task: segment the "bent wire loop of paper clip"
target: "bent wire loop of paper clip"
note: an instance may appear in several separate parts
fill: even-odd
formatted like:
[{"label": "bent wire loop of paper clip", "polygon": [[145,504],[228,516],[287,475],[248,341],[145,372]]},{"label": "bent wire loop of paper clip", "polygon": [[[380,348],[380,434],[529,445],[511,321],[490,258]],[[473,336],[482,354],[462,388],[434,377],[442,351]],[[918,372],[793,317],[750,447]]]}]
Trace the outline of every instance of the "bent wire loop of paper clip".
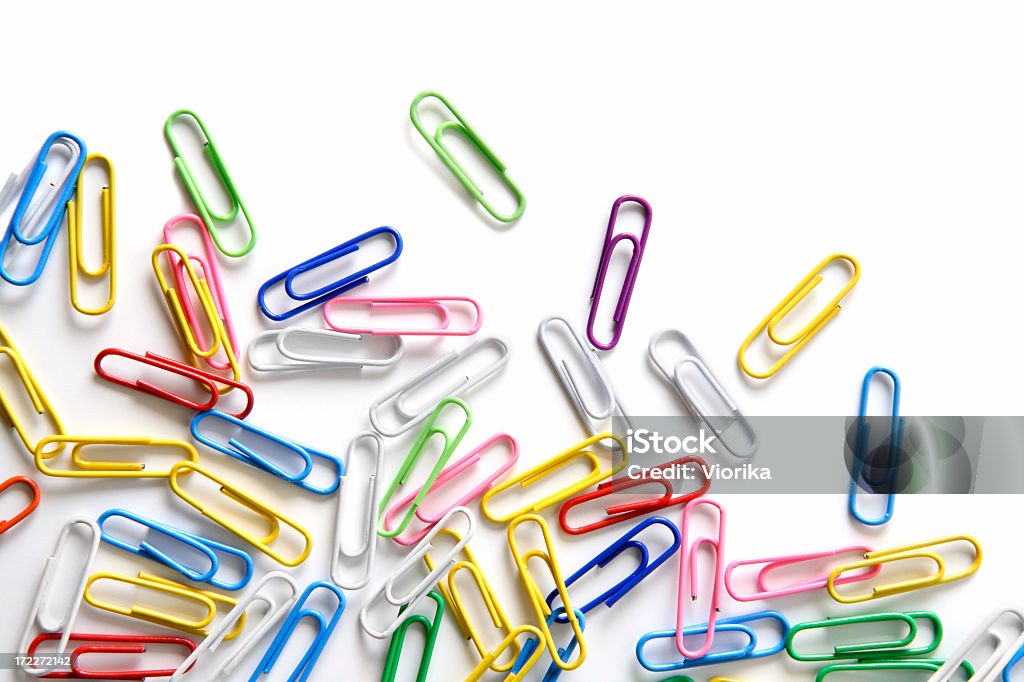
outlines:
[{"label": "bent wire loop of paper clip", "polygon": [[[69,270],[69,300],[74,309],[83,314],[95,316],[107,313],[116,303],[117,273],[115,175],[113,164],[107,157],[99,154],[89,154],[86,158],[75,189],[74,198],[67,205]],[[83,179],[87,168],[93,165],[105,167],[106,182],[100,189],[100,233],[102,260],[97,267],[89,267],[86,263],[83,246]],[[93,307],[86,306],[79,299],[79,277],[91,280],[107,279],[107,297],[103,304]]]},{"label": "bent wire loop of paper clip", "polygon": [[[438,592],[432,590],[428,593],[427,597],[434,602],[434,617],[430,618],[418,613],[407,616],[393,634],[390,641],[381,682],[395,682],[407,632],[412,627],[419,624],[424,628],[425,641],[416,675],[416,682],[426,682],[437,638],[439,633],[445,606],[444,600]],[[400,616],[408,613],[407,607],[403,606],[400,610]]]},{"label": "bent wire loop of paper clip", "polygon": [[[336,510],[334,548],[333,546],[330,576],[333,581],[343,589],[358,590],[365,586],[372,575],[375,563],[377,535],[377,512],[380,496],[380,476],[383,471],[384,450],[382,437],[374,432],[363,432],[354,437],[349,446],[345,462],[344,474],[341,478]],[[353,549],[345,543],[345,529],[358,525],[351,522],[353,511],[347,511],[349,497],[355,494],[352,489],[356,483],[353,479],[352,465],[355,454],[361,450],[360,443],[372,443],[372,464],[365,476],[366,490],[361,507],[362,519],[359,536],[361,542]],[[346,576],[346,563],[360,562],[363,568],[354,576]]]},{"label": "bent wire loop of paper clip", "polygon": [[[393,336],[377,338],[369,335],[352,334],[323,329],[291,326],[280,329],[265,330],[253,336],[247,349],[247,362],[253,370],[261,372],[284,372],[335,369],[361,369],[365,367],[390,368],[403,357],[404,345],[400,336]],[[270,358],[261,359],[263,347],[270,348]],[[377,346],[384,346],[385,354],[376,357]]]},{"label": "bent wire loop of paper clip", "polygon": [[[477,301],[468,297],[396,297],[366,298],[339,296],[328,301],[322,309],[323,317],[326,326],[334,331],[357,335],[412,336],[469,336],[478,332],[483,322],[483,315],[481,307]],[[394,327],[372,327],[349,323],[338,322],[332,315],[332,310],[340,307],[366,307],[371,312],[377,311],[392,314],[399,312],[426,312],[434,315],[438,318],[433,327],[398,328]],[[451,327],[455,302],[464,304],[474,311],[473,321],[459,327]]]},{"label": "bent wire loop of paper clip", "polygon": [[[852,456],[851,477],[848,499],[849,513],[860,523],[870,526],[884,525],[892,518],[899,480],[899,468],[902,451],[902,442],[905,422],[899,413],[901,388],[899,378],[893,370],[876,366],[867,371],[863,379],[854,448]],[[869,452],[870,426],[867,415],[870,386],[873,378],[879,374],[888,375],[892,381],[892,398],[889,436],[887,444],[887,457],[880,480],[876,481],[874,475],[869,479],[865,472],[866,465],[871,470],[877,469]],[[884,512],[874,517],[867,517],[858,507],[858,488],[863,486],[872,491],[886,491],[886,503]]]}]

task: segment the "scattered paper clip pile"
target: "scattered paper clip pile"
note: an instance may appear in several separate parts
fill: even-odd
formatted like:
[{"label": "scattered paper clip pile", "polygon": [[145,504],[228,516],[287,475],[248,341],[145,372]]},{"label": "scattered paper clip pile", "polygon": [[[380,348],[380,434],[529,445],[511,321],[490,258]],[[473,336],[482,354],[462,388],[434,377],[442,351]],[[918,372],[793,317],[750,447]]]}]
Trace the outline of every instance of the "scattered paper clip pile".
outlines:
[{"label": "scattered paper clip pile", "polygon": [[[1024,657],[1024,613],[1001,610],[947,660],[933,658],[944,634],[940,618],[930,611],[858,611],[848,616],[793,624],[777,609],[722,614],[726,593],[740,604],[802,595],[853,605],[967,579],[982,566],[982,546],[968,534],[926,539],[904,547],[817,547],[795,555],[731,560],[724,506],[709,497],[710,479],[678,492],[666,480],[613,478],[629,461],[624,442],[606,428],[611,418],[629,419],[597,352],[613,349],[620,339],[652,225],[652,206],[640,196],[621,196],[612,203],[583,337],[564,317],[547,317],[537,327],[540,345],[589,434],[547,460],[518,471],[519,448],[513,436],[500,432],[471,447],[462,446],[474,419],[466,397],[477,386],[498,377],[509,361],[510,345],[499,337],[483,337],[441,357],[367,406],[371,429],[352,437],[344,458],[269,431],[247,420],[257,397],[244,380],[241,358],[256,372],[301,372],[343,367],[392,367],[402,358],[406,336],[475,336],[484,322],[480,304],[463,296],[356,297],[348,295],[403,256],[403,236],[390,225],[368,230],[269,277],[256,293],[256,304],[268,321],[280,323],[319,308],[322,327],[275,326],[240,344],[227,303],[220,258],[242,258],[256,247],[257,231],[209,131],[196,113],[180,109],[166,120],[165,133],[176,168],[196,211],[169,219],[151,257],[152,272],[182,346],[181,357],[169,358],[138,348],[106,348],[95,355],[94,372],[117,390],[131,389],[189,410],[192,442],[143,436],[94,436],[67,429],[13,338],[0,328],[0,350],[25,394],[0,396],[0,410],[43,476],[164,479],[181,512],[173,522],[113,507],[98,517],[67,519],[45,564],[17,651],[33,656],[70,656],[65,666],[22,665],[24,673],[48,679],[260,679],[270,674],[300,620],[312,620],[318,633],[288,680],[307,680],[346,609],[346,594],[369,588],[357,617],[365,636],[390,642],[380,679],[395,680],[408,629],[420,626],[427,634],[416,680],[426,681],[439,630],[446,619],[460,630],[480,661],[463,679],[550,680],[584,667],[588,653],[585,628],[606,626],[596,607],[613,607],[666,565],[678,567],[677,622],[642,636],[634,645],[638,664],[656,674],[785,654],[808,665],[805,679],[823,680],[838,672],[911,671],[927,680],[1006,680]],[[117,283],[115,165],[69,132],[47,137],[35,158],[0,190],[0,216],[7,227],[0,245],[0,276],[14,286],[28,286],[40,277],[67,217],[70,303],[83,315],[103,315],[115,305]],[[836,253],[820,261],[739,345],[738,365],[750,378],[767,380],[780,371],[834,317],[861,274],[852,256]],[[513,222],[525,213],[525,198],[498,157],[445,97],[426,91],[412,100],[411,123],[484,211],[498,221]],[[650,337],[649,360],[695,420],[717,431],[729,455],[744,460],[758,451],[757,435],[686,334],[666,329]],[[293,491],[338,498],[335,538],[314,538],[302,522],[204,464],[224,454]],[[892,386],[888,479],[872,489],[889,490],[883,514],[862,512],[858,468],[850,482],[849,514],[872,527],[892,520],[903,430],[899,376],[890,368],[872,367],[863,378],[855,463],[866,460],[868,391],[881,379]],[[470,546],[480,516],[507,529],[509,557],[521,581],[521,597],[533,615],[530,623],[512,623]],[[554,507],[563,533],[576,536],[623,523],[621,536],[579,568],[561,566],[557,537],[540,513]],[[505,182],[516,208],[504,213],[494,206],[445,144],[445,133],[457,133]],[[231,201],[227,211],[213,210],[177,140],[181,125],[200,137],[206,162]],[[779,329],[821,281],[826,267],[847,270],[846,284],[801,330],[788,336]],[[315,542],[334,542],[325,577],[302,587],[283,569],[258,575],[253,550],[285,568],[305,563]],[[165,636],[78,632],[73,628],[83,603],[126,627],[135,618],[179,633]],[[572,596],[578,581],[633,553],[639,560],[624,579],[584,604]],[[176,668],[102,670],[102,654],[140,654],[159,646],[182,654]],[[93,569],[101,542],[162,567],[173,579],[140,569],[134,576]],[[341,259],[356,260],[370,240],[389,243],[391,253],[325,285],[303,284]],[[598,312],[613,254],[627,245],[631,256],[610,322],[600,323]],[[83,202],[100,202],[102,263],[90,268],[83,256]],[[0,482],[0,493],[24,485],[31,503],[0,526],[7,533],[41,505],[39,485],[25,475]],[[418,435],[388,482],[385,478],[386,440],[417,428]],[[530,496],[540,482],[581,461],[586,475],[554,492]],[[389,540],[409,551],[390,573],[375,570],[376,545]],[[433,326],[368,326],[357,313],[389,319],[401,314],[434,319]],[[629,204],[644,215],[640,234],[616,232],[619,209]],[[471,620],[467,599],[482,600],[495,631],[485,636]],[[98,166],[107,178],[97,197],[78,181],[87,167]],[[431,132],[420,122],[420,105],[439,107],[448,117]],[[641,485],[665,488],[655,497],[612,499],[611,494]],[[48,419],[50,432],[33,436],[21,417],[28,409]],[[106,298],[97,305],[82,303],[82,281],[106,286]],[[752,367],[748,351],[754,343],[769,345],[773,358],[765,368]],[[203,253],[188,253],[174,241],[183,229],[199,234]],[[888,624],[898,633],[894,638],[864,639],[860,625]],[[494,448],[511,453],[495,469],[476,471],[484,453]],[[54,598],[57,573],[75,576],[67,602]],[[409,476],[427,452],[435,452],[424,481],[412,484]],[[846,632],[834,646],[814,647],[812,632]],[[652,657],[647,648],[661,638],[673,642],[673,658]],[[952,569],[948,553],[958,547],[970,550],[970,564]],[[238,539],[232,545],[207,537],[212,522]],[[662,533],[669,548],[656,555],[643,538]],[[982,640],[995,643],[984,660],[966,660]],[[131,587],[133,601],[114,601],[109,585]],[[695,537],[696,517],[713,523],[715,532]],[[68,552],[70,536],[86,539],[86,553]],[[809,566],[813,577],[777,578]],[[579,507],[588,503],[600,509],[588,522]],[[704,402],[715,395],[727,409],[713,411]],[[703,464],[696,455],[663,464]],[[343,528],[358,529],[359,542],[346,541]],[[474,370],[482,352],[497,359]],[[465,595],[463,572],[479,594]],[[155,599],[180,609],[147,607]],[[435,502],[446,485],[448,503]],[[722,431],[721,418],[739,429]],[[603,679],[593,670],[580,679]]]}]

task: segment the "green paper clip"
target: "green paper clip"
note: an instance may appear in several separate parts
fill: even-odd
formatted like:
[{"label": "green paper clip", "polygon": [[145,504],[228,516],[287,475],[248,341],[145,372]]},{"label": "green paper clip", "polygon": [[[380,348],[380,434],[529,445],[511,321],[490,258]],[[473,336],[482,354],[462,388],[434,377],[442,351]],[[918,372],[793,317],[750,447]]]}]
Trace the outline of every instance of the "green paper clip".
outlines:
[{"label": "green paper clip", "polygon": [[443,599],[437,591],[430,591],[427,596],[435,602],[435,613],[432,621],[422,614],[415,614],[406,618],[393,634],[388,651],[385,665],[380,682],[394,682],[398,669],[407,630],[414,625],[419,624],[424,627],[426,638],[415,682],[426,682],[437,637],[439,633],[445,606]]},{"label": "green paper clip", "polygon": [[[786,650],[795,661],[814,662],[845,660],[892,659],[928,654],[937,649],[942,639],[943,631],[941,622],[936,614],[926,611],[879,613],[806,622],[792,626],[787,637]],[[833,651],[828,653],[797,653],[794,643],[795,636],[801,631],[824,628],[829,628],[868,623],[881,623],[883,622],[898,622],[906,625],[907,630],[904,636],[896,639],[846,644],[836,644]],[[914,647],[912,645],[918,634],[918,620],[926,620],[932,624],[933,638],[930,643]]]}]

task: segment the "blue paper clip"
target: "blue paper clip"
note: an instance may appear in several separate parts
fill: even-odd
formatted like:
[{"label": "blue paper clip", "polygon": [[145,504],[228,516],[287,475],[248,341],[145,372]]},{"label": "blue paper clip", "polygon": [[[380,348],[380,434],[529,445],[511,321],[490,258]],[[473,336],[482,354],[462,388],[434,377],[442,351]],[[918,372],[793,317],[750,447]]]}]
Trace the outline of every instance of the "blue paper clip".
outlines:
[{"label": "blue paper clip", "polygon": [[[403,251],[403,241],[398,231],[386,226],[370,230],[271,278],[260,287],[257,297],[259,308],[266,317],[274,321],[282,321],[320,305],[332,298],[369,281],[368,275],[396,261]],[[301,275],[359,250],[361,243],[381,234],[390,234],[395,243],[394,251],[387,257],[354,273],[345,276],[331,283],[308,292],[296,292],[295,287],[295,279]],[[286,295],[300,305],[280,313],[274,313],[266,305],[266,295],[269,289],[283,281]]]},{"label": "blue paper clip", "polygon": [[[900,388],[900,380],[893,370],[877,366],[872,368],[865,374],[862,384],[857,431],[853,456],[848,504],[850,514],[860,523],[870,526],[879,526],[889,521],[893,516],[904,426],[904,419],[899,416]],[[863,476],[864,466],[868,456],[870,428],[866,414],[871,381],[877,373],[887,374],[891,379],[893,384],[892,397],[891,422],[887,464],[884,478],[879,484],[888,484],[888,495],[884,514],[876,518],[867,518],[857,508],[858,487]]]},{"label": "blue paper clip", "polygon": [[[636,658],[645,669],[654,672],[666,672],[733,661],[761,658],[777,654],[784,649],[790,627],[788,620],[778,611],[766,610],[745,615],[717,620],[715,627],[716,636],[724,632],[743,632],[750,641],[740,648],[724,651],[709,653],[703,657],[674,661],[667,663],[653,663],[645,657],[643,650],[648,641],[659,639],[675,639],[676,629],[663,630],[647,633],[640,638],[636,646]],[[776,620],[781,626],[781,635],[777,644],[759,649],[757,634],[746,624],[757,620]],[[707,623],[689,626],[684,629],[684,635],[699,635],[707,632]]]},{"label": "blue paper clip", "polygon": [[1000,678],[1001,682],[1012,682],[1010,675],[1012,671],[1024,658],[1024,646],[1022,646],[1008,661],[1002,671]]},{"label": "blue paper clip", "polygon": [[[338,488],[344,467],[340,459],[332,455],[281,437],[217,410],[209,410],[198,414],[192,420],[190,429],[194,439],[210,448],[283,479],[315,494],[326,495],[333,493]],[[201,432],[200,427],[201,422],[210,417],[227,423],[265,440],[287,452],[294,454],[299,460],[299,465],[296,471],[287,471],[269,458],[252,447],[245,445],[235,437],[231,437],[224,443],[216,441]],[[325,460],[337,472],[327,486],[315,486],[306,480],[313,470],[313,456]]]},{"label": "blue paper clip", "polygon": [[[380,682],[395,682],[407,630],[415,624],[423,625],[425,633],[425,639],[420,663],[417,669],[416,682],[426,682],[437,637],[439,633],[445,606],[444,598],[436,591],[430,591],[427,596],[435,602],[435,614],[432,620],[421,614],[415,614],[406,618],[393,634],[389,646],[384,670]],[[400,609],[400,614],[407,610],[408,604]]]},{"label": "blue paper clip", "polygon": [[[517,675],[521,672],[525,672],[524,668],[537,650],[541,645],[540,639],[536,636],[530,634],[523,645],[519,655],[515,660],[509,673],[511,675]],[[568,662],[572,657],[578,644],[577,636],[573,634],[568,644],[564,647],[557,648],[559,657],[563,662]],[[552,661],[540,682],[555,682],[564,671]],[[565,608],[557,607],[546,620],[549,627],[556,622],[563,623],[568,623]],[[586,625],[585,616],[581,609],[573,609],[577,618],[581,632],[585,630]],[[520,679],[518,676],[511,679]]]},{"label": "blue paper clip", "polygon": [[[196,534],[153,520],[123,509],[112,509],[103,513],[98,519],[98,525],[101,531],[101,539],[107,543],[143,557],[159,562],[173,569],[192,581],[208,583],[212,586],[231,591],[239,590],[246,586],[253,576],[254,564],[250,555],[242,550]],[[111,534],[104,526],[106,521],[113,517],[123,518],[177,541],[204,556],[209,562],[210,566],[209,570],[199,570],[185,565],[151,543],[148,539],[144,539],[136,546]],[[217,552],[231,555],[241,559],[245,567],[241,578],[235,582],[228,582],[215,576],[221,568]]]},{"label": "blue paper clip", "polygon": [[[69,132],[59,131],[50,135],[44,143],[31,166],[20,193],[19,199],[0,245],[0,276],[13,285],[24,286],[34,283],[41,276],[56,240],[70,199],[87,155],[86,147],[80,138]],[[67,175],[62,178],[59,186],[52,188],[56,196],[46,196],[39,200],[38,193],[47,168],[46,157],[54,144],[60,144],[71,150],[72,158]],[[8,272],[4,262],[12,240],[24,246],[34,246],[42,244],[42,252],[33,272],[26,277],[18,277]],[[34,222],[42,223],[42,228],[30,235],[22,229],[22,223],[29,215]],[[45,217],[34,215],[41,210],[40,200],[48,205],[49,215]]]},{"label": "blue paper clip", "polygon": [[[297,666],[288,678],[288,682],[305,682],[311,674],[317,661],[342,615],[346,606],[346,599],[341,589],[326,581],[320,580],[310,583],[289,613],[257,667],[249,678],[249,682],[255,682],[265,675],[270,673],[299,622],[303,618],[312,618],[318,626],[318,633]],[[337,605],[332,616],[328,619],[319,611],[305,607],[305,603],[317,588],[333,592],[337,600]]]},{"label": "blue paper clip", "polygon": [[[640,560],[637,568],[615,585],[576,610],[585,614],[603,603],[610,608],[619,600],[677,552],[681,543],[680,531],[672,522],[662,517],[652,517],[639,523],[575,572],[565,580],[565,587],[569,587],[594,568],[604,568],[615,559],[629,549],[634,549],[639,552]],[[665,526],[672,533],[673,539],[671,546],[655,559],[653,563],[649,563],[650,555],[646,545],[642,542],[633,540],[635,536],[654,524]],[[547,597],[546,601],[550,609],[558,594],[557,590],[553,590]],[[560,623],[568,622],[563,608]]]}]

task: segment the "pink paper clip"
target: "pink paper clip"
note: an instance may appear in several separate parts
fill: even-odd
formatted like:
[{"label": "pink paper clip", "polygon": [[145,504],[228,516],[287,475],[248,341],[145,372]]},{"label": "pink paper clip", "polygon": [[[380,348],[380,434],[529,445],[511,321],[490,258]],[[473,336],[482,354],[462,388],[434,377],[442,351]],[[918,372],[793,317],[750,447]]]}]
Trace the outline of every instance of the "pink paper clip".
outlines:
[{"label": "pink paper clip", "polygon": [[[222,282],[215,249],[208,230],[199,216],[185,213],[175,216],[166,223],[163,229],[164,243],[173,244],[173,233],[179,226],[191,224],[202,239],[204,255],[188,254],[189,258],[200,266],[204,278],[212,285],[210,289],[215,307],[226,331],[234,357],[239,358],[239,347]],[[206,347],[207,343],[192,301],[189,296],[180,296],[180,303],[184,314],[195,334],[200,345]],[[176,289],[180,292],[187,291],[188,284],[183,263],[173,252],[168,252]],[[205,358],[206,363],[215,369],[222,370],[231,369],[230,362],[211,358]]]},{"label": "pink paper clip", "polygon": [[[437,477],[415,513],[416,518],[426,525],[422,528],[404,537],[400,535],[393,538],[400,545],[411,546],[420,542],[426,535],[449,511],[459,506],[465,506],[480,496],[493,485],[496,480],[513,467],[519,457],[519,449],[517,441],[511,435],[499,433],[490,437],[464,456],[445,468]],[[505,462],[453,502],[436,512],[428,514],[423,508],[431,493],[435,492],[447,482],[455,478],[480,461],[483,452],[497,445],[501,441],[507,442],[512,453]],[[395,526],[395,518],[412,503],[420,491],[416,490],[409,493],[384,514],[384,527],[389,530]]]},{"label": "pink paper clip", "polygon": [[[875,549],[866,545],[858,544],[831,550],[769,558],[735,561],[729,564],[725,570],[724,583],[729,594],[738,601],[748,602],[800,593],[820,589],[825,589],[830,572],[836,567],[850,563],[849,559],[840,560],[836,565],[824,568],[819,575],[792,583],[783,587],[772,589],[767,586],[769,572],[805,562],[811,562],[852,553],[861,556]],[[761,565],[756,574],[757,592],[744,594],[733,583],[732,574],[737,568]],[[882,564],[877,564],[834,580],[836,585],[850,583],[873,578],[882,570]]]},{"label": "pink paper clip", "polygon": [[[722,596],[724,577],[724,548],[726,517],[725,511],[719,503],[707,498],[698,498],[686,504],[683,511],[681,527],[680,566],[677,602],[677,612],[676,643],[679,653],[685,658],[690,659],[701,658],[709,652],[713,644],[717,616]],[[703,645],[694,650],[687,650],[684,639],[686,590],[691,600],[696,600],[698,596],[697,584],[697,567],[700,550],[707,546],[714,552],[715,560],[714,581],[711,596],[708,616],[705,620],[707,626]],[[689,543],[689,526],[692,514],[701,505],[710,505],[718,510],[718,527],[717,538],[700,537]]]},{"label": "pink paper clip", "polygon": [[[336,331],[355,334],[384,335],[392,335],[467,336],[477,333],[482,324],[483,316],[481,307],[475,300],[467,297],[411,297],[365,298],[339,296],[327,302],[323,308],[323,316],[326,326]],[[417,329],[377,328],[350,326],[337,323],[331,320],[331,310],[337,306],[366,305],[370,310],[395,311],[429,311],[435,313],[439,319],[434,327]],[[469,326],[451,329],[452,307],[449,303],[466,303],[475,310],[475,321]]]}]

